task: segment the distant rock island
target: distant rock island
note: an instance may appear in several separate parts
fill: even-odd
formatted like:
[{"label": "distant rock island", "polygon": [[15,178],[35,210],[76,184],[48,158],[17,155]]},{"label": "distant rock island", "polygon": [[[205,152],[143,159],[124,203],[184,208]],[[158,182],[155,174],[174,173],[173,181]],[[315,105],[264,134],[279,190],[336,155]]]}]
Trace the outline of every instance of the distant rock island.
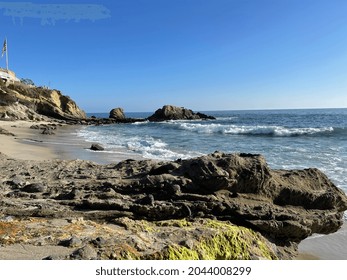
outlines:
[{"label": "distant rock island", "polygon": [[159,109],[154,113],[154,114],[149,117],[148,118],[149,121],[158,122],[170,120],[202,120],[215,119],[215,117],[206,115],[199,112],[195,113],[192,110],[181,107],[179,107],[171,105],[166,105]]}]

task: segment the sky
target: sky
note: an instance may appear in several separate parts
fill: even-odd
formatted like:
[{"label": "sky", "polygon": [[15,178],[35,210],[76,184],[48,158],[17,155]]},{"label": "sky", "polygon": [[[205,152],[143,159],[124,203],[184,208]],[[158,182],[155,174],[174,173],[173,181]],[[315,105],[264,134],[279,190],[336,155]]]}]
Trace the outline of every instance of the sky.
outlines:
[{"label": "sky", "polygon": [[[112,108],[121,107],[127,112],[151,112],[167,104],[177,105],[200,111],[213,110],[274,109],[301,108],[347,108],[347,1],[343,0],[117,0],[110,1],[74,0],[29,1],[0,1],[0,45],[7,36],[8,44],[9,66],[19,78],[30,78],[37,85],[61,90],[63,94],[70,96],[86,112],[109,112]],[[0,61],[0,67],[6,67],[4,56]]]}]

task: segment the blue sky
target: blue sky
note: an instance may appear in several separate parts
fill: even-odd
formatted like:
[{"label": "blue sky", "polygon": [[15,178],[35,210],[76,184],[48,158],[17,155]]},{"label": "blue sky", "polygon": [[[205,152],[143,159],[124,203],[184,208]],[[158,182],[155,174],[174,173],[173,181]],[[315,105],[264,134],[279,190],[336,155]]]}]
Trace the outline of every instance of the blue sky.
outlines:
[{"label": "blue sky", "polygon": [[[0,41],[7,35],[10,67],[20,78],[30,78],[38,85],[48,85],[70,96],[87,112],[106,112],[115,107],[123,107],[127,112],[142,111],[153,111],[165,104],[183,106],[196,110],[263,109],[347,107],[347,1],[343,0],[162,0],[68,1],[64,0],[42,1],[24,1],[0,2]],[[5,67],[5,59],[1,58],[0,66]]]}]

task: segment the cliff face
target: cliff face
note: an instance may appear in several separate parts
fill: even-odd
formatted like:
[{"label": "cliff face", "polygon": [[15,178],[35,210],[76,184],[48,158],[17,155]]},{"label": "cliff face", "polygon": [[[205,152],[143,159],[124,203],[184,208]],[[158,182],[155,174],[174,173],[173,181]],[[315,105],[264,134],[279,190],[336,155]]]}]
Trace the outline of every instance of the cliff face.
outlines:
[{"label": "cliff face", "polygon": [[47,117],[65,120],[85,119],[86,115],[84,111],[80,109],[74,101],[70,97],[63,95],[60,91],[41,88],[39,87],[31,87],[18,83],[7,86],[0,85],[0,118],[6,118],[26,120],[40,120]]}]

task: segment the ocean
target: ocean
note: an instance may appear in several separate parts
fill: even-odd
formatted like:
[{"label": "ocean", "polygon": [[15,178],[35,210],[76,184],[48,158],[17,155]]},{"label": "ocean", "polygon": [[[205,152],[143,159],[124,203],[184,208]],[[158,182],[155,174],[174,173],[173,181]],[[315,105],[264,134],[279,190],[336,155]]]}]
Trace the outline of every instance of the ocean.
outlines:
[{"label": "ocean", "polygon": [[[175,160],[179,158],[184,159],[199,156],[217,151],[229,153],[251,153],[264,155],[270,167],[274,169],[300,169],[312,167],[318,168],[322,171],[339,187],[347,193],[347,109],[300,109],[296,110],[260,110],[238,111],[212,111],[202,112],[216,117],[216,120],[195,121],[169,121],[156,123],[146,122],[97,126],[87,126],[77,130],[76,136],[88,142],[99,143],[106,148],[104,152],[96,152],[104,156],[107,162],[118,159],[121,154],[125,158],[142,158],[162,160]],[[153,113],[126,113],[126,117],[141,118],[147,117]],[[108,117],[108,114],[92,114],[98,117]]]}]

